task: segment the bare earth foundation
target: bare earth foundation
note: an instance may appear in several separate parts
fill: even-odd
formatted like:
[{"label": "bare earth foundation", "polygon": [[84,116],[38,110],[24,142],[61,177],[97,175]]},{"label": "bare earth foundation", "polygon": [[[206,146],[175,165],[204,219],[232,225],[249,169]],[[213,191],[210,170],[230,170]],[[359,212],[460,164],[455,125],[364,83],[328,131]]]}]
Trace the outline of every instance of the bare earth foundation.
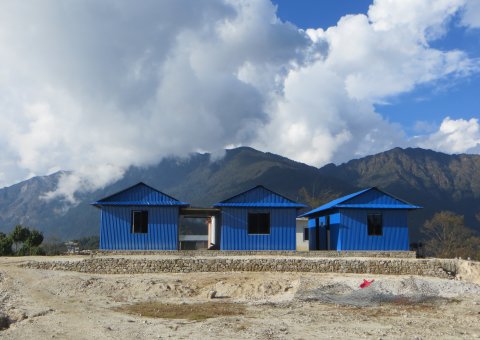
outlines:
[{"label": "bare earth foundation", "polygon": [[[436,338],[480,338],[480,291],[477,263],[458,263],[456,268],[463,268],[456,278],[450,279],[428,276],[298,272],[200,272],[182,273],[104,274],[28,268],[19,266],[30,261],[79,261],[81,257],[55,258],[40,258],[0,258],[0,312],[9,320],[10,326],[0,332],[0,337],[7,339],[119,339],[145,338],[152,339],[244,338],[251,339],[385,338],[431,339]],[[364,279],[375,280],[370,286],[361,290],[359,286]]]}]

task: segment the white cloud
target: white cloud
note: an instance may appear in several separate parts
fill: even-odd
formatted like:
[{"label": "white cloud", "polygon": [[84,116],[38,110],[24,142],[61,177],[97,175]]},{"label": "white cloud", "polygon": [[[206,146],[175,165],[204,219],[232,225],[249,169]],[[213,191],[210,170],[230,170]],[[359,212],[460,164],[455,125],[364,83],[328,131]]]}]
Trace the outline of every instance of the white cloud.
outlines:
[{"label": "white cloud", "polygon": [[266,126],[264,145],[259,145],[260,148],[266,148],[300,161],[310,164],[322,165],[334,161],[342,161],[355,157],[362,156],[374,150],[385,150],[402,142],[402,132],[396,130],[378,114],[374,110],[372,105],[366,101],[361,101],[351,98],[343,85],[344,79],[337,74],[322,61],[314,64],[291,72],[285,82],[285,98],[281,100],[270,123]]},{"label": "white cloud", "polygon": [[429,41],[441,37],[446,31],[446,26],[448,22],[452,17],[464,4],[466,0],[437,0],[433,1],[427,0],[375,0],[368,13],[369,18],[375,31],[384,32],[394,32],[405,36],[409,41],[413,38],[424,45],[428,45]]},{"label": "white cloud", "polygon": [[301,52],[308,44],[309,39],[290,24],[284,24],[276,18],[274,5],[267,1],[236,1],[206,0],[121,2],[115,1],[74,1],[59,5],[57,1],[47,0],[40,2],[3,2],[0,6],[0,106],[2,110],[2,124],[0,128],[0,140],[5,158],[0,166],[2,184],[9,184],[33,174],[44,174],[57,169],[75,170],[77,174],[64,177],[57,192],[73,200],[73,190],[100,187],[120,177],[129,166],[153,164],[168,154],[185,155],[200,149],[221,153],[226,144],[247,144],[254,139],[259,128],[268,118],[265,109],[273,93],[281,91],[282,79],[292,62],[302,57]]},{"label": "white cloud", "polygon": [[472,117],[470,120],[460,119],[451,119],[450,117],[446,117],[442,122],[438,130],[430,135],[417,137],[416,144],[422,147],[444,152],[449,153],[480,153],[480,125],[478,119]]},{"label": "white cloud", "polygon": [[430,47],[429,42],[445,33],[446,26],[463,5],[463,1],[376,0],[370,7],[367,15],[349,15],[341,18],[336,26],[326,29],[311,29],[306,31],[314,45],[322,44],[329,46],[325,53],[311,62],[291,70],[285,81],[284,96],[271,114],[272,119],[267,128],[263,143],[259,147],[277,152],[297,160],[320,166],[328,162],[343,162],[352,158],[385,150],[395,146],[407,146],[409,142],[401,128],[388,122],[374,110],[374,104],[383,103],[393,96],[410,91],[419,85],[450,77],[463,77],[479,71],[480,67],[478,60],[470,59],[466,53],[458,50],[443,51]]},{"label": "white cloud", "polygon": [[445,34],[448,22],[464,8],[462,20],[467,21],[473,7],[464,7],[464,1],[379,0],[374,2],[367,15],[344,16],[335,27],[303,31],[278,19],[273,5],[267,0],[201,0],[124,2],[84,0],[61,4],[53,0],[38,1],[5,1],[0,4],[0,102],[2,121],[0,128],[0,185],[7,185],[35,174],[43,174],[62,169],[76,171],[62,178],[60,188],[49,196],[62,195],[74,202],[74,191],[101,187],[121,177],[129,166],[154,164],[167,155],[186,155],[197,150],[205,150],[219,155],[226,145],[251,145],[318,166],[332,161],[337,162],[408,143],[402,129],[386,120],[374,109],[374,105],[422,84],[450,77],[462,77],[478,71],[478,63],[460,50],[440,50],[429,47],[431,41]]},{"label": "white cloud", "polygon": [[462,18],[461,23],[465,26],[471,28],[480,28],[480,0],[468,0],[464,9]]}]

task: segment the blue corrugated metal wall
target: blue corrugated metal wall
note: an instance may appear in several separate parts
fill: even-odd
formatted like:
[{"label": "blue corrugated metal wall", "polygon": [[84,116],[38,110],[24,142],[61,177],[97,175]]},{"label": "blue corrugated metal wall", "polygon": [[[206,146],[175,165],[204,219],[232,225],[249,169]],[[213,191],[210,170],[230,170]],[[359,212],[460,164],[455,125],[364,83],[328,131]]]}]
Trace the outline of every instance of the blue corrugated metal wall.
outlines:
[{"label": "blue corrugated metal wall", "polygon": [[345,205],[365,204],[382,205],[386,207],[391,206],[400,205],[402,206],[406,204],[384,193],[374,189],[366,192],[343,203]]},{"label": "blue corrugated metal wall", "polygon": [[125,204],[129,204],[129,202],[138,202],[154,204],[171,205],[175,205],[183,203],[178,201],[175,199],[141,183],[111,196],[100,201],[104,203],[111,202],[120,202]]},{"label": "blue corrugated metal wall", "polygon": [[309,250],[317,250],[317,239],[316,235],[317,231],[316,226],[316,219],[314,218],[310,218],[308,219],[309,235]]},{"label": "blue corrugated metal wall", "polygon": [[[296,204],[296,203],[269,190],[261,186],[259,186],[250,190],[235,196],[223,202],[224,203],[229,203],[250,204],[253,206],[259,206],[279,204]],[[218,204],[221,205],[222,203]]]},{"label": "blue corrugated metal wall", "polygon": [[[102,206],[101,211],[100,249],[107,250],[176,250],[178,243],[178,225],[179,207],[156,207],[134,206],[125,207],[113,206]],[[131,210],[148,210],[148,234],[135,234],[131,233]]]},{"label": "blue corrugated metal wall", "polygon": [[[346,209],[341,209],[341,223],[339,237],[339,250],[409,250],[409,243],[407,217],[407,210],[380,210]],[[367,213],[382,213],[383,219],[383,236],[368,236],[367,227]]]},{"label": "blue corrugated metal wall", "polygon": [[338,250],[339,245],[338,243],[341,218],[339,213],[335,213],[337,214],[331,214],[330,217],[330,250]]},{"label": "blue corrugated metal wall", "polygon": [[296,250],[296,209],[262,209],[262,212],[270,212],[271,223],[269,235],[248,235],[248,211],[254,212],[259,211],[245,208],[222,208],[221,226],[221,250]]}]

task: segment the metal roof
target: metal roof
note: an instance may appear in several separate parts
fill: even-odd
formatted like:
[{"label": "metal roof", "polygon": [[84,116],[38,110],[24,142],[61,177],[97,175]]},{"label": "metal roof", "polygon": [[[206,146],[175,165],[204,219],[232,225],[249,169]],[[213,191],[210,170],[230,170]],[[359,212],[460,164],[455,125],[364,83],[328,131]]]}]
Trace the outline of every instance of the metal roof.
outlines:
[{"label": "metal roof", "polygon": [[225,200],[214,205],[214,207],[260,207],[267,208],[265,207],[276,208],[294,208],[298,209],[307,207],[304,205],[296,202],[270,190],[261,185],[255,187]]},{"label": "metal roof", "polygon": [[91,204],[98,207],[103,206],[175,206],[184,207],[189,205],[189,204],[178,200],[160,191],[149,186],[142,182],[140,182],[132,186]]},{"label": "metal roof", "polygon": [[[357,209],[418,209],[422,207],[413,205],[381,190],[375,187],[371,187],[339,198],[331,201],[300,216],[301,217],[307,217],[327,210],[340,208]],[[361,197],[365,197],[362,201]]]}]

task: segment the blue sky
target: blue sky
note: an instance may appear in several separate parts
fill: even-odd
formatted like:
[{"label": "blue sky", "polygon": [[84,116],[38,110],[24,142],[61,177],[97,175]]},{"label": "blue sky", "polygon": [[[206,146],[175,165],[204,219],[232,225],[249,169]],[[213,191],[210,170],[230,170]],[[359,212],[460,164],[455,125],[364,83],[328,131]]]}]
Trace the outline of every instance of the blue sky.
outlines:
[{"label": "blue sky", "polygon": [[283,20],[288,21],[303,29],[320,27],[326,29],[331,26],[335,26],[341,17],[348,14],[366,14],[371,1],[361,0],[337,0],[333,1],[305,0],[273,0],[272,2],[277,5],[277,15]]},{"label": "blue sky", "polygon": [[[453,79],[441,80],[420,86],[411,91],[387,99],[387,103],[376,105],[377,111],[381,113],[390,121],[400,123],[408,135],[412,136],[437,129],[446,116],[456,119],[480,118],[480,74],[476,73],[466,79],[451,80]],[[320,27],[326,29],[335,25],[342,16],[350,14],[367,14],[369,6],[373,3],[369,0],[341,0],[329,1],[307,0],[294,1],[290,0],[272,0],[277,6],[277,13],[281,20],[289,21],[298,27],[304,29]],[[431,42],[430,46],[441,50],[460,49],[466,52],[473,58],[480,58],[480,35],[478,29],[470,29],[460,26],[458,15],[449,22],[446,35],[439,39]],[[426,124],[417,124],[418,120]]]},{"label": "blue sky", "polygon": [[99,188],[121,178],[130,166],[152,166],[168,155],[186,159],[194,152],[210,152],[215,160],[221,158],[226,148],[249,146],[318,167],[332,162],[337,164],[398,147],[421,147],[447,153],[480,153],[480,109],[478,91],[480,84],[480,0],[376,0],[372,3],[364,0],[188,0],[94,1],[72,0],[59,7],[58,0],[23,0],[19,1],[0,1],[0,102],[2,123],[0,127],[0,186],[8,186],[36,175],[45,175],[61,170],[73,170],[61,178],[59,186],[45,197],[62,197],[74,203],[76,192]]}]

